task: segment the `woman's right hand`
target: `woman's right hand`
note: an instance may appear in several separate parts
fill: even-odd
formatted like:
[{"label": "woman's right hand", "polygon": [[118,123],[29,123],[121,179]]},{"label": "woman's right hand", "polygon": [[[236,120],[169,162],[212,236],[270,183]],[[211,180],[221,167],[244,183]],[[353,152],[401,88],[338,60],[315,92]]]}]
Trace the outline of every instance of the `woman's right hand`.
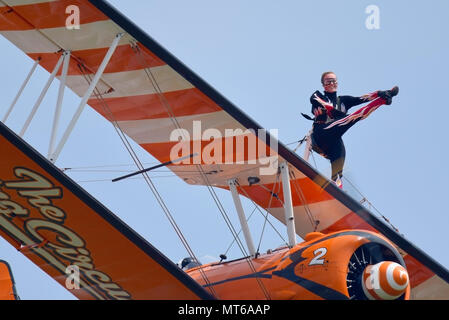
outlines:
[{"label": "woman's right hand", "polygon": [[323,114],[323,109],[321,108],[315,108],[313,112],[316,118],[317,116],[318,118],[318,116]]}]

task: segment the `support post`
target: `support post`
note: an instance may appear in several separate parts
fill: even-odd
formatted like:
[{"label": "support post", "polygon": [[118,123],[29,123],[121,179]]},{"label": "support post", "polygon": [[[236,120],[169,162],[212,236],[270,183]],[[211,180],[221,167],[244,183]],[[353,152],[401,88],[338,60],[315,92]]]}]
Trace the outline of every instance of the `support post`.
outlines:
[{"label": "support post", "polygon": [[12,111],[15,105],[22,93],[24,89],[28,83],[31,77],[35,70],[41,59],[39,57],[34,63],[32,68],[29,73],[24,82],[20,88],[13,101],[5,115],[2,121],[4,124]]},{"label": "support post", "polygon": [[243,209],[239,195],[236,188],[236,183],[235,179],[228,180],[228,182],[235,206],[237,211],[241,226],[250,255],[254,257],[256,253],[253,241],[249,229]]},{"label": "support post", "polygon": [[296,245],[296,234],[294,217],[292,201],[290,182],[289,170],[287,161],[280,164],[281,175],[282,177],[283,192],[284,200],[284,205],[285,219],[286,223],[289,242],[289,246],[292,247]]},{"label": "support post", "polygon": [[58,129],[60,117],[65,88],[71,52],[69,51],[64,51],[63,56],[63,64],[61,76],[59,89],[56,107],[54,116],[53,125],[49,146],[48,157],[46,158],[50,158],[54,151],[54,146]]},{"label": "support post", "polygon": [[308,162],[309,160],[310,155],[311,151],[311,139],[312,130],[307,134],[306,139],[306,143],[304,151],[304,155],[303,156],[304,160]]},{"label": "support post", "polygon": [[32,109],[31,113],[30,114],[26,120],[24,125],[22,129],[19,134],[20,137],[23,137],[31,122],[41,103],[47,92],[57,73],[62,63],[63,57],[63,55],[61,55],[48,80],[41,93]]},{"label": "support post", "polygon": [[83,97],[72,119],[62,137],[54,152],[50,157],[51,162],[55,162],[56,161],[62,149],[71,133],[83,110],[94,90],[103,73],[119,42],[123,35],[123,33],[118,33],[113,42],[105,56],[86,92]]}]

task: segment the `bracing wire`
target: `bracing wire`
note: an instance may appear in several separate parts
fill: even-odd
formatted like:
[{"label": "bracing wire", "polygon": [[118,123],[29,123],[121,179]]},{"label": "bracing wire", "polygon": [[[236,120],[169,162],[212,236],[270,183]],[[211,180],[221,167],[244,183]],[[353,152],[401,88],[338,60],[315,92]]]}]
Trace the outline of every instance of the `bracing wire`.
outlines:
[{"label": "bracing wire", "polygon": [[366,202],[370,207],[370,208],[374,209],[379,216],[385,221],[387,222],[390,227],[398,233],[402,235],[399,230],[399,229],[394,226],[387,217],[380,212],[361,192],[348,178],[344,176],[343,178],[349,183],[352,187],[362,198],[363,199],[359,202],[362,204]]},{"label": "bracing wire", "polygon": [[293,181],[293,185],[296,193],[301,202],[302,203],[310,223],[311,223],[313,230],[316,231],[319,223],[319,221],[315,219],[311,210],[308,205],[307,200],[298,182],[294,172],[289,170],[291,179]]},{"label": "bracing wire", "polygon": [[[244,189],[240,187],[240,188],[247,198],[251,200],[253,205],[254,205],[254,208],[250,215],[248,216],[247,221],[249,221],[251,217],[256,210],[263,216],[264,220],[264,222],[260,237],[259,238],[258,246],[256,252],[259,253],[260,251],[261,242],[263,237],[265,227],[267,222],[273,229],[285,244],[288,245],[287,241],[283,238],[279,231],[276,228],[269,220],[268,218],[269,210],[271,206],[272,197],[275,195],[274,190],[276,186],[276,184],[273,185],[273,190],[270,192],[271,198],[270,197],[268,208],[265,209],[266,211],[265,215],[260,209],[259,206],[255,203],[253,199],[252,200]],[[229,246],[225,253],[225,256],[236,240],[234,239]],[[240,234],[241,230],[242,229],[237,233]],[[277,187],[280,187],[279,183]]]},{"label": "bracing wire", "polygon": [[272,203],[273,198],[275,197],[279,200],[277,196],[277,191],[276,193],[274,192],[277,185],[279,192],[280,188],[279,177],[279,171],[276,176],[276,180],[271,191],[268,189],[266,190],[270,193],[270,197],[269,201],[268,206],[265,210],[266,211],[265,216],[263,213],[259,208],[257,204],[254,201],[248,194],[245,189],[240,186],[240,188],[247,198],[250,199],[253,204],[257,209],[264,217],[264,222],[260,237],[259,238],[258,246],[257,248],[257,252],[259,252],[264,232],[266,227],[266,225],[267,221],[270,225],[283,241],[288,245],[287,241],[285,240],[279,232],[268,219],[269,210],[270,210]]},{"label": "bracing wire", "polygon": [[[287,244],[287,242],[280,234],[274,226],[269,222],[268,217],[270,208],[271,208],[272,202],[274,195],[278,193],[280,189],[279,176],[279,172],[276,176],[276,181],[273,186],[273,188],[270,194],[270,198],[269,201],[267,209],[266,207],[266,212],[264,218],[264,222],[262,230],[259,239],[257,250],[258,250],[259,252],[267,222],[270,224],[283,241]],[[274,193],[276,185],[278,186],[278,192]],[[252,198],[251,201],[253,201]]]},{"label": "bracing wire", "polygon": [[[225,255],[227,255],[229,251],[232,247],[235,242],[236,242],[235,238],[234,237],[230,244],[227,248],[224,254]],[[256,210],[256,207],[254,207],[254,208],[250,214],[247,219],[247,223],[249,221]],[[240,234],[242,231],[242,229],[240,229],[237,234],[237,236],[240,236]]]},{"label": "bracing wire", "polygon": [[[348,182],[351,186],[362,198],[360,202],[361,204],[366,203],[368,204],[370,208],[374,209],[379,216],[390,225],[390,227],[398,233],[402,235],[398,229],[392,224],[388,218],[384,215],[367,199],[365,195],[363,195],[359,189],[345,176],[344,175],[343,179]],[[313,150],[310,151],[313,161],[315,169],[317,169],[317,165],[315,157]],[[298,145],[302,145],[302,140],[299,140],[300,144]],[[298,142],[293,142],[289,144],[297,143]],[[315,223],[319,223],[319,221],[315,221]]]},{"label": "bracing wire", "polygon": [[[196,257],[191,248],[166,205],[149,176],[147,172],[143,172],[143,176],[147,185],[152,192],[167,218],[190,256],[194,258],[196,262],[200,261]],[[120,127],[108,105],[96,88],[95,87],[94,93],[95,97],[100,101],[104,111],[109,115],[109,119],[125,147],[138,168],[143,171],[143,165],[129,142],[126,136]],[[217,294],[212,286],[210,286],[210,281],[200,266],[199,271],[201,275],[212,295],[218,298]],[[86,75],[80,65],[83,75],[90,86],[91,80],[87,73]]]},{"label": "bracing wire", "polygon": [[[201,174],[202,179],[206,182],[205,184],[207,187],[222,215],[225,220],[227,225],[240,247],[245,256],[247,256],[245,249],[237,235],[228,216],[221,203],[218,197],[212,187],[206,175],[203,170],[201,165],[195,165]],[[178,122],[176,117],[169,103],[165,98],[150,68],[146,67],[144,69],[149,81],[153,87],[158,96],[161,103],[163,105],[176,128],[180,129],[181,127]],[[267,299],[271,299],[270,298],[269,294],[259,277],[257,276],[257,272],[250,258],[246,258],[247,261],[252,271],[255,275],[259,285]],[[134,45],[134,49],[140,58],[144,67],[145,63],[141,53],[140,48],[136,45]]]},{"label": "bracing wire", "polygon": [[271,298],[268,291],[258,275],[253,263],[252,264],[251,258],[248,254],[236,231],[231,222],[227,213],[210,183],[201,166],[199,166],[200,171],[204,174],[202,176],[206,186],[215,202],[221,214],[238,245],[246,260],[251,270],[254,274],[257,282],[267,300],[271,300]]}]

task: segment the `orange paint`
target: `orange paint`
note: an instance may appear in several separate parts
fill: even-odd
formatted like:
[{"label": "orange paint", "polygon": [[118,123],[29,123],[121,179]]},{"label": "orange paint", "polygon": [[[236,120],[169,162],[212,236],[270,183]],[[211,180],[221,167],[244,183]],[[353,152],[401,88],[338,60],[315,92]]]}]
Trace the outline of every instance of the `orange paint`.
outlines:
[{"label": "orange paint", "polygon": [[[108,20],[108,17],[103,14],[87,1],[81,0],[60,0],[56,1],[52,1],[26,5],[14,6],[11,8],[26,21],[37,29],[41,29],[62,27],[66,27],[66,19],[71,15],[66,12],[66,8],[71,5],[75,5],[79,7],[80,15],[80,24],[90,23],[104,20]],[[28,30],[24,28],[21,28],[21,24],[17,24],[15,30]]]},{"label": "orange paint", "polygon": [[[103,73],[112,73],[139,70],[145,68],[150,68],[164,65],[164,63],[152,53],[138,44],[141,54],[137,54],[129,44],[118,45]],[[71,58],[68,70],[68,75],[74,75],[93,74],[97,71],[109,48],[95,48],[97,49],[76,50],[71,52]],[[60,57],[61,53],[28,53],[28,56],[34,60],[41,58],[40,65],[51,73]],[[61,67],[57,74],[61,75]]]},{"label": "orange paint", "polygon": [[6,6],[4,7],[0,7],[0,30],[5,31],[28,30],[34,29],[34,26],[28,22],[10,7]]},{"label": "orange paint", "polygon": [[16,296],[14,283],[12,275],[10,271],[9,265],[4,261],[0,261],[0,300],[16,300],[17,298]]},{"label": "orange paint", "polygon": [[193,287],[198,287],[196,283],[187,278],[177,267],[88,194],[61,173],[48,161],[39,155],[0,123],[0,145],[2,153],[9,156],[0,158],[0,234],[8,236],[4,238],[39,267],[63,286],[66,286],[66,267],[76,265],[80,271],[80,289],[68,290],[80,299],[199,299],[198,295],[185,283],[190,281]]},{"label": "orange paint", "polygon": [[[290,249],[286,248],[280,249],[268,254],[263,254],[250,260],[256,271],[255,275],[246,259],[220,263],[213,263],[201,267],[207,278],[209,283],[206,287],[212,287],[219,299],[299,299],[313,300],[330,299],[349,299],[347,276],[349,271],[348,264],[352,255],[359,246],[372,242],[373,237],[389,243],[386,239],[371,232],[352,230],[346,230],[342,232],[325,235],[315,234],[312,240],[301,243]],[[200,266],[186,272],[204,286],[205,282],[199,271]],[[260,284],[262,283],[266,293]],[[408,294],[404,297],[408,300]]]},{"label": "orange paint", "polygon": [[[206,96],[196,88],[181,90],[163,93],[162,97],[158,94],[151,94],[134,96],[111,98],[104,98],[102,102],[95,98],[88,101],[88,104],[107,119],[117,121],[137,120],[148,119],[163,119],[169,117],[167,105],[170,107],[170,112],[177,117],[196,115],[210,113],[222,110]],[[106,103],[108,110],[103,109]]]}]

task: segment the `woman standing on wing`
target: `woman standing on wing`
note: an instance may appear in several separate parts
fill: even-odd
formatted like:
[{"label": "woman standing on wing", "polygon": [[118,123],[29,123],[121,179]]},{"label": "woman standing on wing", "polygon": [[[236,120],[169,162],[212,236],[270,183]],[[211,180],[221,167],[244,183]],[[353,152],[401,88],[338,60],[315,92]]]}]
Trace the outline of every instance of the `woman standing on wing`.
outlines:
[{"label": "woman standing on wing", "polygon": [[[311,96],[310,101],[312,104],[312,112],[315,116],[313,126],[312,137],[312,149],[326,158],[331,161],[332,173],[332,180],[336,182],[337,186],[342,187],[340,178],[342,177],[345,158],[345,147],[342,138],[343,134],[351,127],[360,120],[364,119],[372,112],[383,104],[390,105],[393,97],[398,94],[399,88],[396,86],[390,90],[382,91],[378,91],[358,97],[348,96],[337,96],[337,91],[338,83],[335,73],[329,71],[322,74],[321,80],[324,90],[324,95],[317,90]],[[364,103],[370,101],[370,103],[351,114],[347,116],[347,111],[352,107]]]}]

